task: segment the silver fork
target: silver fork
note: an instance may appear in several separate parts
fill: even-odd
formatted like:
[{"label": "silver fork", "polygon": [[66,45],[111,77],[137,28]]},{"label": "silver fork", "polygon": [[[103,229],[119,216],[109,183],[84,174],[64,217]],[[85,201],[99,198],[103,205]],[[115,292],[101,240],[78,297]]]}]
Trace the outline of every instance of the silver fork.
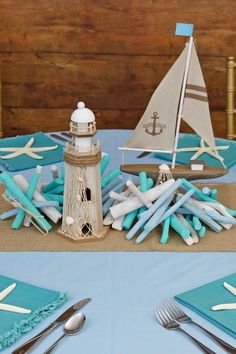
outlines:
[{"label": "silver fork", "polygon": [[182,328],[170,315],[164,307],[163,309],[161,309],[155,310],[155,314],[159,322],[164,328],[169,329],[178,330],[182,332],[192,339],[191,340],[205,353],[208,354],[216,354],[216,353],[199,341],[194,337],[184,330]]},{"label": "silver fork", "polygon": [[236,353],[236,348],[232,346],[215,335],[207,330],[207,329],[203,327],[199,324],[195,322],[186,314],[185,313],[173,300],[164,300],[163,303],[165,307],[171,315],[177,322],[184,323],[191,323],[193,324],[202,330],[206,333],[212,338],[220,345],[229,353]]}]

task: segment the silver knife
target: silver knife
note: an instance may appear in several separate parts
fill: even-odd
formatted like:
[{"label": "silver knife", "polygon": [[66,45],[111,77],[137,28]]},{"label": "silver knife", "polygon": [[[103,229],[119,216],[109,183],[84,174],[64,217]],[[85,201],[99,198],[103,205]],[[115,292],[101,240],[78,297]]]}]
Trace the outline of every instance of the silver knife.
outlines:
[{"label": "silver knife", "polygon": [[53,330],[59,326],[66,321],[69,317],[80,309],[85,305],[91,301],[91,298],[87,298],[80,301],[73,305],[69,308],[63,313],[54,321],[46,328],[41,332],[20,346],[11,353],[14,354],[18,354],[29,353],[35,346],[37,344],[47,335]]}]

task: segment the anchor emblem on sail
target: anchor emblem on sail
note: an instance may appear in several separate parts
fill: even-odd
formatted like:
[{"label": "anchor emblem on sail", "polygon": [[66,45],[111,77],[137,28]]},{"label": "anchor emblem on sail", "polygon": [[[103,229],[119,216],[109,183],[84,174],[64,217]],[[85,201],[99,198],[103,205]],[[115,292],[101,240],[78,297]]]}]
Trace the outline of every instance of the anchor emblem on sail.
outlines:
[{"label": "anchor emblem on sail", "polygon": [[[156,112],[154,112],[152,117],[150,118],[154,120],[153,121],[149,123],[144,124],[143,127],[146,128],[145,131],[148,134],[154,136],[161,134],[166,127],[166,124],[162,124],[157,122],[158,118],[159,120],[158,113]],[[151,128],[150,130],[147,128]]]}]

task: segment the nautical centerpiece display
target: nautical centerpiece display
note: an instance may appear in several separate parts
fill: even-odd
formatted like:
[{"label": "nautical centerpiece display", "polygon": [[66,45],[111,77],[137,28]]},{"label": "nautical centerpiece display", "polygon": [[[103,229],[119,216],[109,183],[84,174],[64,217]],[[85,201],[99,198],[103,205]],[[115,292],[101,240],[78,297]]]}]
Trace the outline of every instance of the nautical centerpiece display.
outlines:
[{"label": "nautical centerpiece display", "polygon": [[64,196],[62,228],[58,231],[65,236],[76,241],[80,241],[103,238],[105,231],[103,225],[101,186],[100,165],[101,153],[99,141],[93,142],[92,139],[96,132],[96,128],[95,115],[90,109],[86,108],[84,102],[78,102],[78,108],[73,113],[71,117],[70,130],[71,140],[65,146],[64,158],[65,162],[65,173]]}]

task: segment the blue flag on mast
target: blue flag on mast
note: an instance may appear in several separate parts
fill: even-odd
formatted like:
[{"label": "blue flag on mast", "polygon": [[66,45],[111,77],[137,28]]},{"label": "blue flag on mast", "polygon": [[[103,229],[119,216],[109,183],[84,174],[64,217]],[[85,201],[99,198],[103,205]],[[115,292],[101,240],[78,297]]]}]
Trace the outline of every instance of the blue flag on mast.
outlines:
[{"label": "blue flag on mast", "polygon": [[184,36],[192,36],[193,32],[194,26],[193,24],[178,23],[177,22],[176,27],[175,35]]}]

